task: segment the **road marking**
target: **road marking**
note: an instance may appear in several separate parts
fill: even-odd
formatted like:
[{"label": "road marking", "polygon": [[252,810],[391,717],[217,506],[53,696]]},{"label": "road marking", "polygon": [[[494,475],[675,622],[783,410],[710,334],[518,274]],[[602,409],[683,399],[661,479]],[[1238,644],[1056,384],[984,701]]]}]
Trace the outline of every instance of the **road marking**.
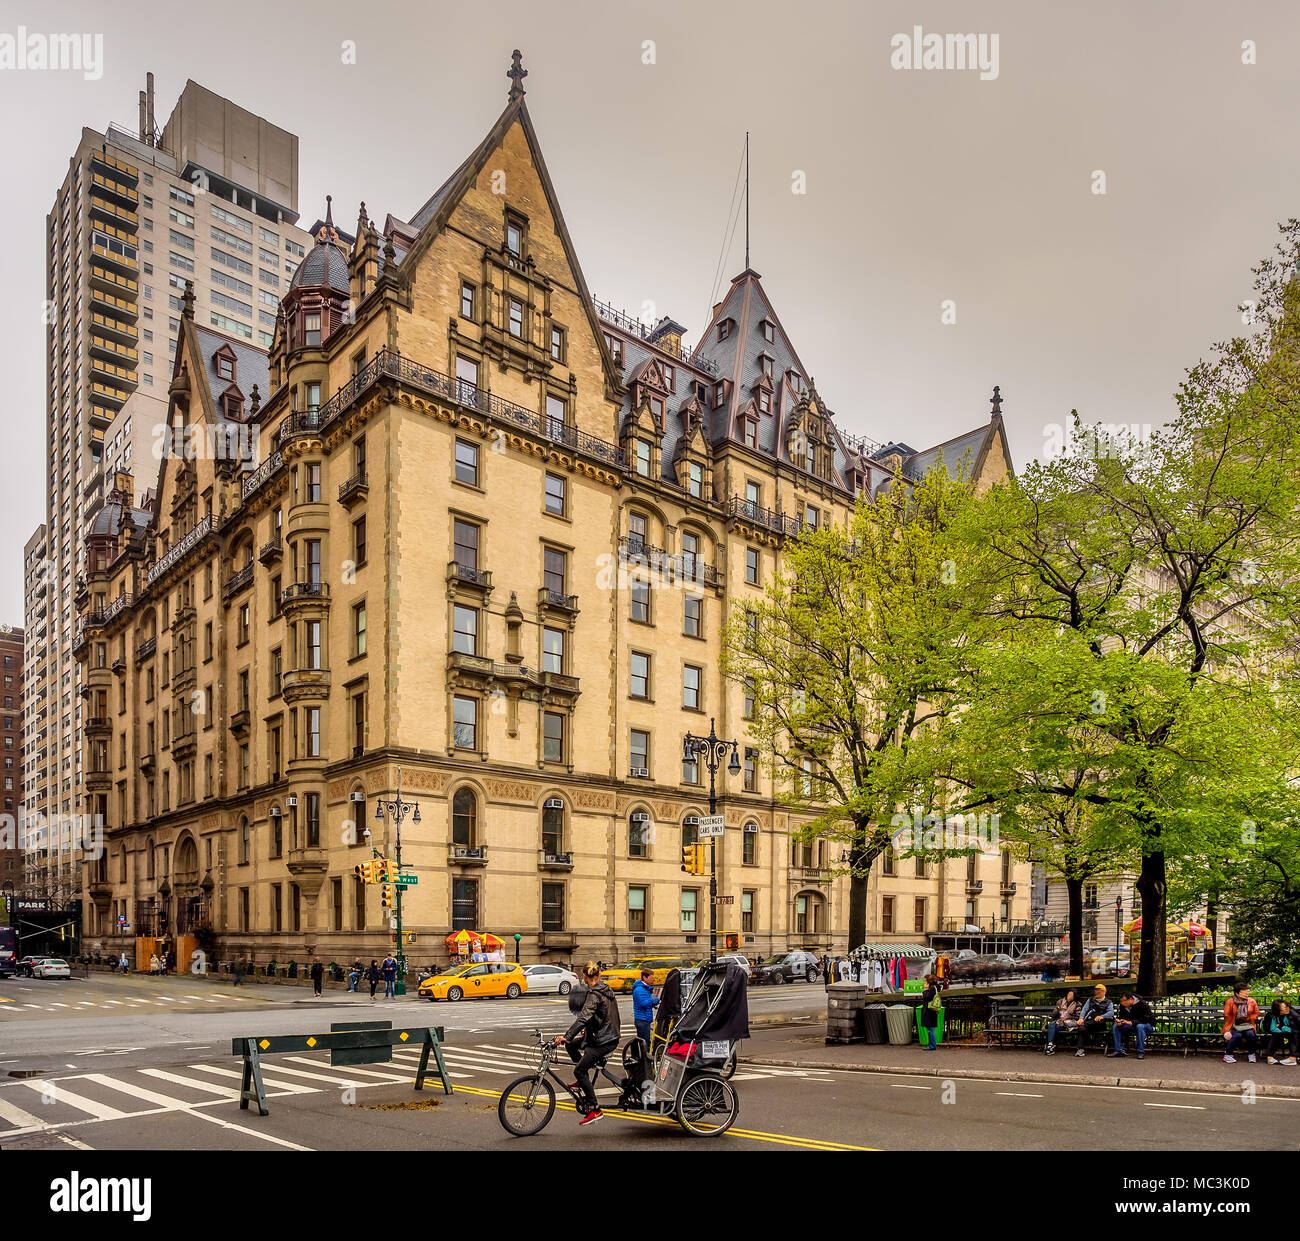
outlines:
[{"label": "road marking", "polygon": [[53,1096],[53,1101],[64,1104],[85,1112],[99,1120],[112,1120],[125,1119],[130,1114],[86,1098],[66,1089],[61,1083],[57,1085],[45,1079],[23,1080],[22,1085],[44,1096],[48,1094]]},{"label": "road marking", "polygon": [[[370,1084],[349,1080],[350,1075],[365,1071],[367,1076],[378,1078],[378,1082],[409,1083],[414,1079],[408,1074],[395,1075],[355,1069],[351,1066],[338,1066],[336,1075],[289,1068],[277,1063],[274,1070],[279,1074],[288,1074],[292,1076],[325,1082],[336,1087]],[[203,1066],[190,1066],[198,1068]]]},{"label": "road marking", "polygon": [[1043,1094],[1039,1094],[1024,1092],[995,1092],[999,1097],[1016,1097],[1043,1098]]},{"label": "road marking", "polygon": [[1162,1103],[1144,1101],[1143,1105],[1150,1107],[1183,1110],[1206,1110],[1204,1106],[1200,1105],[1186,1105]]},{"label": "road marking", "polygon": [[[317,1088],[303,1085],[274,1078],[267,1071],[267,1067],[264,1063],[262,1077],[264,1086],[271,1086],[292,1094],[318,1093]],[[242,1071],[214,1066],[203,1065],[201,1066],[189,1066],[222,1076],[233,1077],[242,1081]]]},{"label": "road marking", "polygon": [[927,1085],[919,1085],[892,1083],[890,1088],[921,1090],[927,1091],[934,1088]]},{"label": "road marking", "polygon": [[[874,1151],[880,1148],[857,1146],[746,1129],[738,1129],[733,1127],[721,1136],[768,1142],[805,1149],[855,1151]],[[615,1115],[620,1119],[655,1125],[676,1125],[676,1121],[671,1118],[634,1112],[611,1112],[610,1115]],[[501,1092],[466,1086],[457,1088],[463,1092],[488,1097],[499,1098]],[[576,1112],[576,1104],[557,1098],[557,1107],[572,1112]]]},{"label": "road marking", "polygon": [[0,1093],[0,1118],[19,1128],[26,1128],[34,1126],[38,1128],[44,1128],[44,1123],[39,1118],[6,1101]]},{"label": "road marking", "polygon": [[73,1148],[83,1150],[88,1150],[95,1149],[90,1146],[75,1139],[68,1135],[61,1133],[57,1133],[53,1135],[60,1141]]},{"label": "road marking", "polygon": [[196,1079],[158,1069],[145,1068],[140,1070],[143,1074],[160,1079],[187,1086],[231,1100],[239,1100],[239,1091],[232,1090],[227,1087],[221,1087]]}]

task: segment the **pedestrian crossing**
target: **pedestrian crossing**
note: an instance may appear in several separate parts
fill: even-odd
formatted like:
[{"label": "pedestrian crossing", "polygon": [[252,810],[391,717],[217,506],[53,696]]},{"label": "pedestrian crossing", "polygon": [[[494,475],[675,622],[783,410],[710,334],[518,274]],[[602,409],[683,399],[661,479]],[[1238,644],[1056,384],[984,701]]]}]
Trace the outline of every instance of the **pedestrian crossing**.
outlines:
[{"label": "pedestrian crossing", "polygon": [[0,1019],[25,1011],[44,1011],[66,1015],[93,1009],[114,1013],[163,1008],[170,1010],[181,1008],[200,1009],[203,1005],[224,1004],[254,1004],[262,1002],[262,996],[231,991],[210,995],[186,994],[156,994],[152,996],[127,996],[121,999],[52,1001],[32,1002],[12,996],[0,996]]},{"label": "pedestrian crossing", "polygon": [[[21,1136],[172,1113],[185,1113],[238,1104],[242,1072],[237,1057],[222,1060],[161,1067],[121,1068],[114,1072],[77,1072],[55,1077],[22,1079],[0,1085],[0,1145]],[[347,1104],[358,1100],[354,1092],[370,1087],[412,1084],[420,1053],[418,1048],[394,1048],[392,1064],[331,1067],[327,1055],[288,1055],[268,1057],[262,1063],[262,1077],[269,1099],[334,1093]],[[538,1051],[536,1043],[470,1044],[444,1044],[443,1053],[453,1085],[458,1081],[485,1087],[503,1087],[508,1081],[535,1068]],[[812,1084],[834,1080],[831,1071],[742,1065],[732,1079],[738,1082],[797,1076]],[[614,1087],[601,1078],[597,1094],[608,1098],[618,1094]],[[83,1140],[94,1146],[94,1135],[81,1133]]]}]

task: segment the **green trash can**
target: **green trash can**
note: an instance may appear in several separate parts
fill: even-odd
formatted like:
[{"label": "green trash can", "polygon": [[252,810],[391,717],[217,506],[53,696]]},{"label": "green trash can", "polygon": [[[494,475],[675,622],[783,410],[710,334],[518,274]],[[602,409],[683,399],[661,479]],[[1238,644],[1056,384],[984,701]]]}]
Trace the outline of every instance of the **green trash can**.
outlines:
[{"label": "green trash can", "polygon": [[[943,1039],[946,1009],[940,1008],[937,1013],[938,1021],[935,1029],[936,1043],[942,1043]],[[926,1037],[922,1031],[922,1006],[918,1005],[916,1011],[917,1040],[925,1045]]]}]

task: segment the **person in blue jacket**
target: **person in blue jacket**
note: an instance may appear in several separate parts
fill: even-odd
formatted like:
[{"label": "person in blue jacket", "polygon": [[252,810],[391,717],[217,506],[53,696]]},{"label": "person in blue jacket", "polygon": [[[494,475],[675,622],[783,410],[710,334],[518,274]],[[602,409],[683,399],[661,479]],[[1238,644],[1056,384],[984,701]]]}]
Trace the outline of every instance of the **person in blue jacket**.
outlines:
[{"label": "person in blue jacket", "polygon": [[1093,995],[1083,1006],[1078,1027],[1076,1056],[1081,1057],[1085,1056],[1085,1045],[1093,1036],[1101,1039],[1104,1043],[1110,1023],[1114,1020],[1114,1004],[1107,996],[1105,985],[1098,984],[1093,990]]},{"label": "person in blue jacket", "polygon": [[641,978],[633,985],[633,1009],[634,1025],[638,1036],[644,1044],[648,1053],[651,1043],[651,1033],[654,1009],[660,1001],[654,997],[651,982],[654,972],[648,967],[644,967],[641,972]]}]

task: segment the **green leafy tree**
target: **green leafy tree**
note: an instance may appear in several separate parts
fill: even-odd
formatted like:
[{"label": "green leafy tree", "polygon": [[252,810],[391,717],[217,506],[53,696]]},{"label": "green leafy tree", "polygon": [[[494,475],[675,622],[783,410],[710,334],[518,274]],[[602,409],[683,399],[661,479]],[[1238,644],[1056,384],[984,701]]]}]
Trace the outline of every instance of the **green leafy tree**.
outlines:
[{"label": "green leafy tree", "polygon": [[958,702],[965,673],[965,652],[980,624],[976,579],[959,574],[948,528],[957,513],[975,500],[967,482],[938,465],[912,487],[898,477],[872,501],[860,501],[847,527],[830,526],[804,534],[786,545],[782,569],[760,597],[735,613],[724,636],[723,672],[745,686],[756,707],[747,728],[767,758],[781,802],[813,817],[797,833],[804,841],[822,837],[842,844],[851,877],[848,928],[850,949],[865,941],[869,871],[874,860],[890,845],[893,815],[916,777],[908,762],[909,749]]}]

